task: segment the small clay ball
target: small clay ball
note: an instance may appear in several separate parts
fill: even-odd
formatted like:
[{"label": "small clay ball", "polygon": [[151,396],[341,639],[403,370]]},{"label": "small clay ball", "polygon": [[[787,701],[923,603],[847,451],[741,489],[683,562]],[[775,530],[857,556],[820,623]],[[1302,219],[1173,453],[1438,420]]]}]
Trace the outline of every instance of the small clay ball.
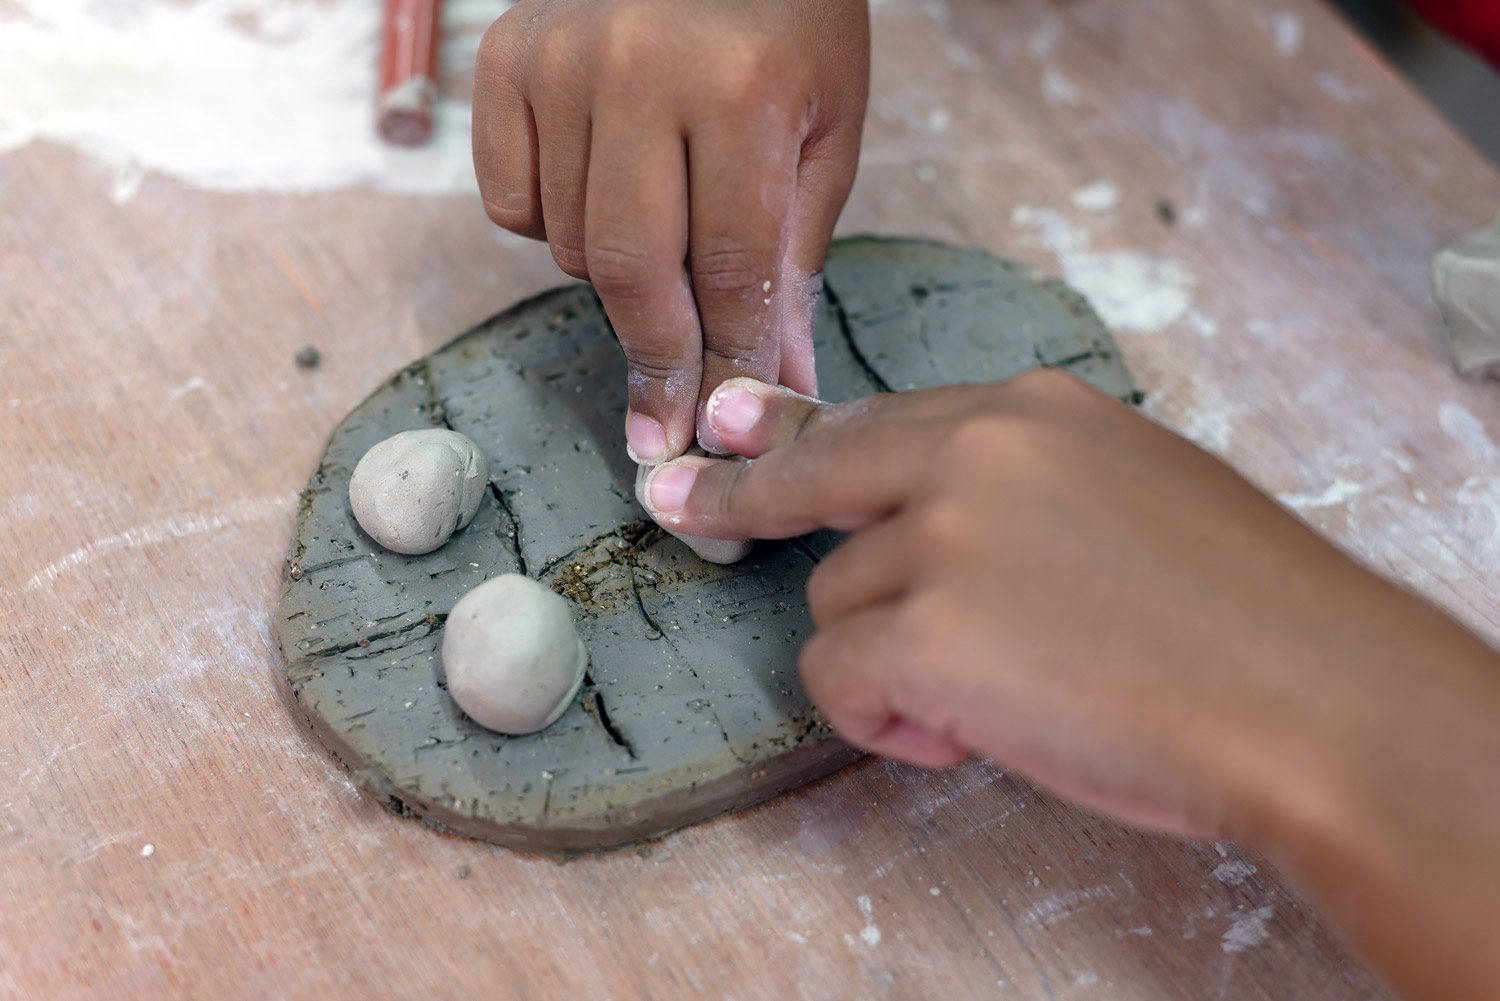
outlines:
[{"label": "small clay ball", "polygon": [[384,548],[407,555],[428,553],[444,545],[454,532],[466,526],[474,518],[488,485],[488,465],[478,446],[465,435],[446,429],[435,428],[398,433],[372,447],[358,463],[350,479],[349,496],[352,510],[360,526]]},{"label": "small clay ball", "polygon": [[448,692],[467,715],[487,728],[511,735],[530,734],[552,725],[571,704],[584,678],[589,652],[578,635],[568,601],[538,581],[523,575],[507,574],[488,580],[463,597],[453,608],[444,627],[442,658]]}]

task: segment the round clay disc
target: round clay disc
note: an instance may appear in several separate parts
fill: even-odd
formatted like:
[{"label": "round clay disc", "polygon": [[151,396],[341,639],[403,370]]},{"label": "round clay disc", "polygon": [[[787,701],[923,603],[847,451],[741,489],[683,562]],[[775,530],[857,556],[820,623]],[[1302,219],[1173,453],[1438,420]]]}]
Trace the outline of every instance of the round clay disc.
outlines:
[{"label": "round clay disc", "polygon": [[[710,565],[650,523],[633,498],[634,467],[623,447],[626,373],[623,357],[593,290],[577,284],[523,302],[392,377],[337,427],[302,497],[278,626],[292,691],[314,730],[360,784],[393,810],[443,829],[530,851],[575,852],[625,844],[744,807],[832,772],[859,757],[824,724],[799,685],[796,652],[813,629],[803,594],[809,571],[839,539],[827,532],[784,542],[761,542],[746,560],[731,566]],[[836,242],[828,258],[815,345],[822,395],[837,401],[889,390],[1004,379],[1039,365],[1068,369],[1121,400],[1136,393],[1109,335],[1081,296],[1028,268],[975,251],[916,241],[858,238]],[[439,650],[444,619],[461,596],[487,578],[509,572],[528,573],[568,598],[592,661],[580,695],[551,728],[525,737],[503,737],[467,719],[446,693]],[[491,488],[474,520],[434,553],[406,557],[383,549],[360,530],[347,502],[349,475],[367,448],[401,430],[449,426],[477,442],[491,465]]]}]

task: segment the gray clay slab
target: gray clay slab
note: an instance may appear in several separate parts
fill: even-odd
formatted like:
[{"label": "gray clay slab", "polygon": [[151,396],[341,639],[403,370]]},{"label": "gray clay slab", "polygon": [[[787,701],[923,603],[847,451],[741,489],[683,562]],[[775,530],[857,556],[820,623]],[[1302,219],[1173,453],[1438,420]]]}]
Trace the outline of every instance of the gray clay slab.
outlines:
[{"label": "gray clay slab", "polygon": [[[633,500],[634,469],[622,446],[626,378],[623,358],[592,289],[572,285],[524,302],[392,377],[337,427],[302,497],[280,610],[279,631],[292,691],[316,733],[364,786],[395,811],[440,828],[524,850],[570,853],[625,844],[741,808],[827,774],[859,757],[824,724],[798,683],[795,655],[812,628],[802,591],[813,564],[839,541],[832,533],[758,545],[751,557],[730,567],[708,564],[648,522]],[[1135,391],[1110,337],[1083,300],[1054,280],[984,253],[913,241],[859,238],[836,242],[829,257],[815,344],[823,397],[839,401],[889,389],[1000,379],[1043,365],[1066,368],[1123,400]],[[581,695],[556,724],[540,734],[506,738],[463,717],[445,691],[439,646],[446,614],[470,587],[507,571],[528,573],[570,598],[592,661]],[[407,557],[383,550],[360,530],[347,504],[349,474],[368,447],[398,431],[448,426],[473,438],[491,464],[491,489],[473,522],[434,553]]]}]

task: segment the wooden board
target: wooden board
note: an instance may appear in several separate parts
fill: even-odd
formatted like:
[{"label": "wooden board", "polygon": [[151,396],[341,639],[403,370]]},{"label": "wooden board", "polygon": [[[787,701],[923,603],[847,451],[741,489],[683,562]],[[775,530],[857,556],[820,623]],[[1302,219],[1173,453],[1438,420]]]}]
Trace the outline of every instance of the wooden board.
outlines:
[{"label": "wooden board", "polygon": [[[303,495],[277,624],[292,691],[316,733],[364,787],[391,809],[438,828],[530,851],[571,852],[619,846],[749,806],[828,774],[859,757],[819,717],[797,678],[797,651],[813,629],[803,589],[812,566],[838,539],[830,533],[761,544],[747,559],[730,567],[710,565],[646,520],[632,493],[635,470],[619,442],[626,406],[624,360],[597,298],[585,285],[533,297],[396,374],[340,423]],[[1123,400],[1137,395],[1114,344],[1086,302],[1054,280],[983,253],[914,241],[854,239],[834,245],[815,340],[820,378],[831,399],[851,399],[885,389],[1003,378],[1043,365],[1070,370]],[[439,653],[450,608],[472,587],[501,573],[529,573],[569,599],[592,661],[580,696],[555,724],[539,734],[505,738],[467,719],[447,693]],[[387,552],[360,530],[347,501],[349,474],[371,445],[401,431],[435,426],[459,430],[477,443],[491,464],[491,488],[474,520],[437,551],[415,557]]]},{"label": "wooden board", "polygon": [[[151,171],[131,200],[115,193],[116,164],[40,141],[0,155],[0,383],[0,767],[0,998],[549,997],[1246,999],[1368,1001],[1383,990],[1268,860],[1240,848],[1146,836],[1071,807],[1001,767],[979,761],[934,774],[870,759],[759,807],[675,833],[644,850],[558,864],[428,830],[390,815],[356,785],[297,716],[275,638],[277,599],[300,492],[332,429],[388,374],[505,307],[562,280],[545,248],[497,233],[474,196],[422,197],[350,187],[318,192],[204,190]],[[1101,267],[1177,261],[1193,278],[1179,317],[1114,332],[1154,417],[1201,440],[1375,568],[1421,590],[1492,640],[1500,635],[1500,391],[1452,376],[1425,276],[1431,253],[1494,218],[1500,178],[1320,3],[1223,0],[888,0],[874,8],[874,83],[859,178],[841,224],[845,232],[905,233],[985,248],[1084,284]],[[1071,193],[1102,178],[1118,185],[1119,207],[1099,214],[1076,208]],[[308,342],[323,349],[322,367],[305,372],[291,359]],[[150,0],[138,6],[195,12],[209,5]]]}]

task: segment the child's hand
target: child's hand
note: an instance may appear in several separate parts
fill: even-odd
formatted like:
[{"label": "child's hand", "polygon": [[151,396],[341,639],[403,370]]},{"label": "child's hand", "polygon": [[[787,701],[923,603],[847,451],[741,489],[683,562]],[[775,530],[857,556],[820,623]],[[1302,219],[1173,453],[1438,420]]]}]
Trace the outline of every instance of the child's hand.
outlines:
[{"label": "child's hand", "polygon": [[656,468],[642,490],[657,521],[673,530],[710,537],[784,538],[824,526],[854,533],[812,573],[808,598],[819,629],[801,656],[804,682],[817,704],[846,739],[871,750],[929,765],[950,764],[972,751],[992,757],[1089,806],[1159,829],[1219,836],[1241,833],[1274,801],[1328,778],[1315,768],[1328,743],[1359,746],[1372,699],[1441,687],[1441,668],[1412,673],[1408,666],[1478,658],[1489,663],[1491,697],[1500,693],[1493,655],[1436,611],[1360,568],[1215,458],[1069,376],[1040,370],[1005,383],[894,393],[833,406],[744,379],[719,387],[707,407],[720,438],[751,463],[686,457]]},{"label": "child's hand", "polygon": [[855,174],[868,80],[868,23],[864,0],[742,0],[730,4],[681,0],[522,0],[491,27],[481,49],[475,74],[474,139],[476,170],[486,209],[496,224],[547,242],[563,271],[596,285],[630,365],[627,440],[634,458],[652,463],[681,454],[698,431],[705,446],[717,451],[719,443],[697,419],[703,401],[724,379],[742,375],[815,393],[811,332],[826,247]]},{"label": "child's hand", "polygon": [[800,658],[806,689],[841,735],[864,748],[932,766],[980,752],[1085,805],[1162,830],[1247,839],[1293,870],[1365,953],[1412,997],[1499,997],[1500,859],[1500,657],[1438,611],[1360,568],[1214,458],[1129,409],[1058,373],[1036,372],[1005,383],[881,395],[834,407],[745,379],[720,386],[706,408],[720,439],[752,462],[685,457],[656,468],[642,488],[657,521],[677,531],[716,537],[787,537],[824,525],[854,533],[812,573],[808,597],[818,628]]}]

